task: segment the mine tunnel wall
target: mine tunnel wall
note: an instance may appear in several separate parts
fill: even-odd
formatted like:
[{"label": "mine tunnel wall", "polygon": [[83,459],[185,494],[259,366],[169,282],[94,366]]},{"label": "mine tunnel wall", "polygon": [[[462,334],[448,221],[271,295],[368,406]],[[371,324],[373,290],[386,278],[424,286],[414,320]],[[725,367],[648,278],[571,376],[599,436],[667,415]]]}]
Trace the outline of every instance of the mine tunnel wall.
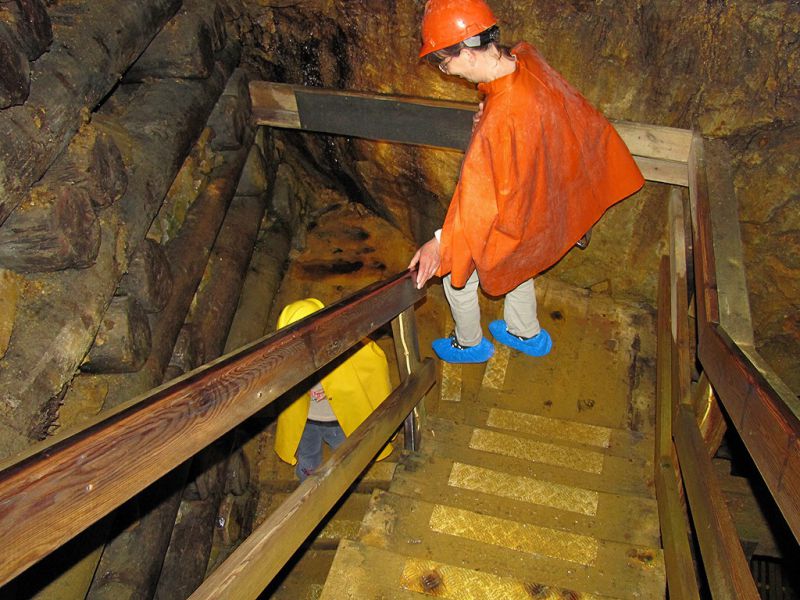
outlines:
[{"label": "mine tunnel wall", "polygon": [[[7,457],[268,332],[274,324],[273,304],[288,260],[309,253],[304,229],[351,210],[359,218],[380,219],[395,247],[346,260],[318,254],[303,267],[308,280],[335,273],[335,264],[358,264],[365,281],[401,269],[410,251],[440,225],[460,163],[459,153],[308,134],[255,130],[249,118],[248,79],[476,101],[475,91],[415,61],[421,2],[205,2],[201,0],[145,0],[137,3],[24,1],[0,6],[0,45],[9,61],[0,78],[0,403],[0,456]],[[799,267],[785,248],[798,246],[798,138],[798,7],[794,2],[652,3],[642,7],[580,2],[541,4],[497,0],[494,6],[507,39],[528,39],[593,102],[612,117],[689,128],[728,139],[737,154],[735,166],[751,296],[760,347],[797,391]],[[230,473],[243,470],[234,433],[145,497],[115,524],[101,524],[75,543],[112,540],[78,576],[92,597],[116,596],[122,586],[167,598],[202,579],[212,548],[211,531],[198,540],[172,526],[177,515],[212,513],[226,494]],[[667,187],[651,184],[642,193],[609,212],[598,226],[590,253],[569,255],[547,275],[593,292],[653,305],[657,262],[665,246]],[[170,538],[203,549],[191,568],[169,553]],[[148,501],[157,503],[147,526],[119,530],[145,512]],[[131,553],[153,557],[134,574],[130,569]],[[246,512],[246,493],[235,510]]]}]

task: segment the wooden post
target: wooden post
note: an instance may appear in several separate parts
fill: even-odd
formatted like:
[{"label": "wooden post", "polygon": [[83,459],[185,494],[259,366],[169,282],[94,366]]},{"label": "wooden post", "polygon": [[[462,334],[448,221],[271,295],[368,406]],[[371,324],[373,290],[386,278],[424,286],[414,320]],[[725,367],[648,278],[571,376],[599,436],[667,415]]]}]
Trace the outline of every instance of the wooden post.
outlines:
[{"label": "wooden post", "polygon": [[672,437],[672,425],[674,417],[672,394],[672,335],[670,323],[670,271],[669,258],[664,256],[661,261],[658,293],[657,346],[656,435],[654,469],[657,501],[667,579],[667,585],[670,597],[690,600],[700,598],[696,572],[689,543],[689,525],[683,501],[682,480],[674,458],[674,449]]},{"label": "wooden post", "polygon": [[134,254],[130,262],[126,273],[119,284],[118,293],[135,297],[146,312],[152,313],[160,312],[166,305],[172,292],[172,277],[169,264],[162,246],[153,240],[145,238]]},{"label": "wooden post", "polygon": [[673,404],[691,404],[690,374],[692,370],[689,361],[690,353],[688,305],[686,246],[682,196],[680,189],[674,189],[670,192],[669,203],[670,231],[671,317],[672,336],[674,344],[671,364],[673,372],[672,383]]},{"label": "wooden post", "polygon": [[50,45],[53,39],[52,24],[44,0],[15,0],[3,2],[0,6],[0,22],[7,25],[16,39],[18,46],[24,53],[29,61],[33,61],[40,57]]},{"label": "wooden post", "polygon": [[22,104],[28,97],[30,85],[30,66],[28,60],[18,45],[11,32],[5,24],[0,21],[0,109],[5,109],[11,106]]},{"label": "wooden post", "polygon": [[166,23],[147,48],[125,74],[123,82],[140,82],[149,78],[184,78],[191,79],[208,77],[213,69],[214,59],[211,24],[207,22],[207,16],[183,6],[175,16]]},{"label": "wooden post", "polygon": [[[420,360],[415,314],[412,306],[392,320],[392,329],[400,376],[401,380],[405,380],[415,371],[419,368]],[[425,408],[422,400],[409,414],[404,423],[404,445],[407,450],[416,451],[420,449],[421,438],[420,434],[425,420]]]}]

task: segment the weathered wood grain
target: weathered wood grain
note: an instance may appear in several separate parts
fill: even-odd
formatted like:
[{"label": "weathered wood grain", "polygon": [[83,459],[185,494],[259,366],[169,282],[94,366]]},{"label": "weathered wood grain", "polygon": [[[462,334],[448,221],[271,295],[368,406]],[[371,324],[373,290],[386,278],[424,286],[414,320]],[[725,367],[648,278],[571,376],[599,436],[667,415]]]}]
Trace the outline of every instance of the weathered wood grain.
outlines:
[{"label": "weathered wood grain", "polygon": [[[710,185],[709,179],[717,172],[709,168],[704,140],[698,133],[693,143],[690,156],[690,197],[692,202],[694,259],[699,331],[698,354],[704,370],[746,446],[796,539],[800,540],[800,470],[796,469],[800,461],[800,401],[775,374],[751,346],[735,342],[723,326],[718,288],[727,284],[726,280],[717,278],[712,209],[715,203],[725,200],[709,198],[710,189],[725,190],[726,186]],[[727,255],[726,260],[742,260]],[[734,294],[734,290],[725,290],[725,294]]]},{"label": "weathered wood grain", "polygon": [[[299,86],[261,81],[252,81],[250,87],[256,124],[390,141],[464,150],[470,138],[473,114],[477,107],[472,104],[421,98],[415,98]],[[611,121],[627,145],[646,179],[683,186],[688,184],[687,164],[692,136],[691,131],[664,127]]]},{"label": "weathered wood grain", "polygon": [[176,15],[169,20],[148,46],[141,56],[133,63],[124,76],[123,81],[129,83],[140,82],[149,77],[156,78],[204,78],[210,75],[214,62],[214,52],[211,27],[204,16],[188,9],[184,6]]},{"label": "weathered wood grain", "polygon": [[[416,289],[412,281],[414,273],[409,271],[388,281],[377,283],[306,319],[213,362],[172,383],[122,405],[71,434],[64,434],[32,449],[14,461],[3,463],[0,473],[0,526],[8,547],[0,567],[0,585],[115,508],[292,387],[422,297],[425,292]],[[340,338],[336,354],[328,343],[324,352],[316,351],[320,339]]]},{"label": "weathered wood grain", "polygon": [[0,23],[4,23],[9,27],[15,38],[19,47],[30,61],[35,60],[45,52],[53,40],[53,30],[47,8],[42,0],[12,0],[0,3]]},{"label": "weathered wood grain", "polygon": [[73,376],[94,338],[105,308],[110,301],[132,255],[145,235],[188,150],[204,128],[205,122],[238,59],[238,47],[231,47],[231,52],[221,54],[213,75],[205,80],[160,80],[138,87],[135,100],[112,116],[95,114],[93,123],[111,135],[130,167],[129,183],[125,198],[100,212],[101,244],[95,264],[89,268],[67,273],[51,273],[31,276],[25,295],[20,300],[17,318],[26,324],[24,328],[18,328],[0,368],[0,408],[7,410],[7,423],[19,433],[1,449],[4,457],[30,443],[28,436],[48,418],[43,408]]},{"label": "weathered wood grain", "polygon": [[47,168],[66,146],[83,121],[86,113],[96,107],[114,87],[123,73],[180,5],[180,0],[144,0],[136,3],[116,3],[100,2],[62,3],[48,8],[53,27],[54,40],[51,49],[36,60],[31,76],[30,93],[24,105],[11,107],[0,114],[0,224],[5,220],[34,182],[41,178]]},{"label": "weathered wood grain", "polygon": [[729,511],[715,475],[693,413],[688,405],[680,405],[675,424],[675,440],[696,534],[702,555],[703,565],[713,597],[756,600],[760,597],[751,574]]},{"label": "weathered wood grain", "polygon": [[127,270],[119,285],[118,293],[135,297],[147,313],[157,313],[166,306],[172,291],[172,277],[169,264],[162,246],[152,239],[145,238],[134,253]]},{"label": "weathered wood grain", "polygon": [[17,41],[12,33],[4,23],[0,22],[0,109],[22,104],[28,97],[30,86],[30,66],[27,58],[24,53],[19,47]]}]

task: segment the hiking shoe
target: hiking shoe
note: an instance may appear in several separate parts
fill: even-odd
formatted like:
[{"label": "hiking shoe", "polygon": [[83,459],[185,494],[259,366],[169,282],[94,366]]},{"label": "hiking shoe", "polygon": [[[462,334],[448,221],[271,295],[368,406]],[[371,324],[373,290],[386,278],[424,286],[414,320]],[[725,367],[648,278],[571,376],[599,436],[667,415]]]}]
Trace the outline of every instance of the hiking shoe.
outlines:
[{"label": "hiking shoe", "polygon": [[523,338],[508,332],[505,320],[495,320],[489,324],[489,329],[496,341],[531,356],[543,356],[549,353],[552,347],[552,339],[546,330],[542,329],[539,334],[530,338]]},{"label": "hiking shoe", "polygon": [[486,338],[482,338],[479,344],[467,347],[462,346],[458,343],[454,333],[448,337],[436,339],[432,343],[432,347],[434,351],[441,360],[451,363],[485,363],[494,353],[494,346]]}]

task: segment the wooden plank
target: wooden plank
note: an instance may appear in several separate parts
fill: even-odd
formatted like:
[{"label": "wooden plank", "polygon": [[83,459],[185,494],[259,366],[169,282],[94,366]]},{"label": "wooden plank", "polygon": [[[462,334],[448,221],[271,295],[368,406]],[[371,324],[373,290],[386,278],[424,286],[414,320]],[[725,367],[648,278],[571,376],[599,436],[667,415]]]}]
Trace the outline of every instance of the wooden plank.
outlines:
[{"label": "wooden plank", "polygon": [[118,407],[71,434],[63,435],[34,447],[15,461],[0,464],[0,527],[7,550],[0,565],[0,585],[59,546],[260,409],[425,295],[415,288],[408,271],[392,279],[375,284],[297,324],[277,332],[205,366],[168,385]]},{"label": "wooden plank", "polygon": [[675,475],[676,467],[671,457],[663,457],[655,464],[655,481],[666,573],[668,590],[671,598],[690,599],[699,598],[699,592],[696,571],[689,544],[689,526],[682,502],[678,482]]},{"label": "wooden plank", "polygon": [[[469,140],[476,104],[328,89],[255,81],[250,83],[254,117],[257,124],[404,143],[410,143],[464,150]],[[618,121],[612,121],[648,180],[684,186],[688,185],[687,165],[692,133],[686,130]]]},{"label": "wooden plank", "polygon": [[753,580],[732,520],[690,406],[681,405],[675,423],[675,440],[694,525],[702,556],[704,568],[713,597],[757,600],[759,595]]},{"label": "wooden plank", "polygon": [[673,383],[672,354],[673,348],[671,324],[671,278],[669,257],[663,256],[660,264],[658,293],[656,395],[656,441],[654,462],[656,493],[664,554],[668,590],[672,598],[699,598],[697,577],[689,543],[689,527],[682,495],[682,478],[673,458],[672,424],[674,416],[672,390]]},{"label": "wooden plank", "polygon": [[641,156],[673,161],[687,165],[694,133],[690,130],[624,121],[615,121],[611,122],[632,153]]},{"label": "wooden plank", "polygon": [[719,303],[717,293],[717,288],[715,258],[712,240],[708,183],[705,164],[704,140],[700,134],[696,134],[691,148],[689,167],[689,185],[693,238],[693,254],[698,327],[702,328],[708,322],[719,323]]},{"label": "wooden plank", "polygon": [[432,359],[426,359],[422,368],[410,375],[362,424],[332,455],[328,462],[302,483],[283,505],[272,514],[191,596],[192,600],[226,598],[256,598],[344,493],[386,442],[417,402],[434,383],[435,371]]},{"label": "wooden plank", "polygon": [[656,389],[657,408],[656,413],[655,464],[662,459],[671,457],[673,452],[672,433],[673,408],[672,393],[672,340],[670,312],[670,274],[669,257],[663,256],[660,264],[659,275],[657,322],[657,346]]},{"label": "wooden plank", "polygon": [[686,187],[688,186],[688,172],[686,164],[681,162],[659,159],[634,154],[633,157],[637,165],[640,169],[645,179],[652,182],[664,183]]},{"label": "wooden plank", "polygon": [[682,195],[680,190],[674,189],[670,191],[669,204],[670,240],[670,293],[671,331],[673,346],[671,366],[672,370],[672,395],[674,404],[691,403],[691,373],[688,306],[686,242]]}]

